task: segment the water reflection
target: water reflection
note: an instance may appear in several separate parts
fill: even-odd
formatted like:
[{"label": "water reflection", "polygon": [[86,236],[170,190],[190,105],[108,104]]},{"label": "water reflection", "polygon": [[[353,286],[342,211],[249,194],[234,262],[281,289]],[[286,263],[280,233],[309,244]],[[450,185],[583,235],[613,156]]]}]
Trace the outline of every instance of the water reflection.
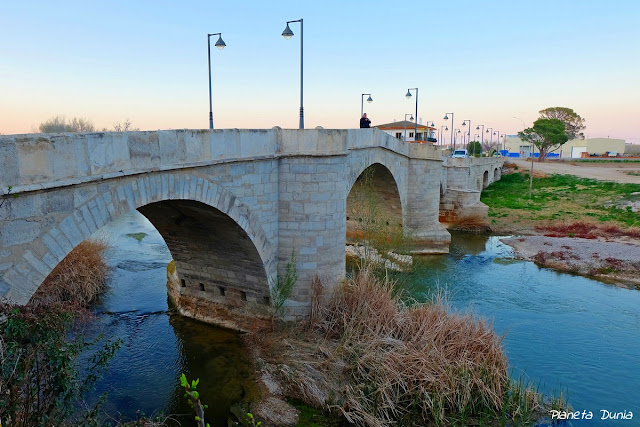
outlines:
[{"label": "water reflection", "polygon": [[[636,366],[640,357],[640,292],[606,285],[594,280],[541,268],[532,263],[510,259],[512,251],[495,237],[460,235],[452,235],[451,255],[422,258],[418,265],[418,270],[406,284],[412,296],[421,301],[428,299],[435,292],[444,292],[449,302],[458,310],[472,312],[492,320],[497,333],[507,333],[504,343],[514,373],[538,381],[543,391],[550,393],[566,387],[569,391],[569,402],[577,409],[584,409],[599,413],[599,409],[630,410],[640,414],[640,369]],[[483,241],[485,250],[478,250]]]},{"label": "water reflection", "polygon": [[101,235],[109,241],[112,247],[108,254],[108,262],[112,268],[109,279],[109,289],[94,308],[97,317],[91,326],[92,334],[102,333],[107,337],[120,337],[124,345],[112,360],[107,374],[97,385],[95,397],[106,391],[110,393],[103,409],[110,414],[119,414],[124,419],[131,419],[140,411],[148,415],[161,411],[165,414],[190,414],[176,419],[190,422],[194,418],[179,385],[179,376],[184,372],[191,379],[200,378],[198,389],[204,402],[209,405],[208,413],[210,425],[226,425],[226,414],[232,403],[250,399],[255,395],[251,368],[241,337],[236,333],[172,314],[168,309],[166,286],[166,266],[172,257],[157,230],[141,215],[136,212],[122,217],[100,230]]}]

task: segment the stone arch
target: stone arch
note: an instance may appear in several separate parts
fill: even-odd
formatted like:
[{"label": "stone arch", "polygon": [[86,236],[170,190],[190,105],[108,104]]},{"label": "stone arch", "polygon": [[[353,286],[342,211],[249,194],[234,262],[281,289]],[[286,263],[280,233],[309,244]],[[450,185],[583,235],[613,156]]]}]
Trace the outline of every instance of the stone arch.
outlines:
[{"label": "stone arch", "polygon": [[49,273],[76,246],[106,224],[123,214],[162,202],[183,201],[199,205],[203,208],[218,212],[218,218],[227,217],[229,225],[234,222],[255,248],[256,256],[254,260],[260,261],[266,281],[266,295],[271,282],[277,275],[277,250],[267,239],[258,219],[238,197],[207,176],[190,171],[176,171],[145,174],[88,183],[74,189],[64,188],[54,190],[63,196],[65,192],[81,191],[85,194],[84,200],[75,207],[72,213],[47,218],[48,227],[31,241],[15,248],[19,251],[15,262],[0,278],[0,289],[6,298],[18,304],[26,304]]},{"label": "stone arch", "polygon": [[345,195],[348,196],[359,177],[370,167],[377,164],[384,168],[391,176],[395,183],[400,200],[403,218],[405,214],[406,199],[407,195],[405,190],[407,185],[406,176],[400,171],[406,171],[408,160],[394,153],[384,150],[377,150],[372,151],[366,150],[361,151],[357,151],[350,155],[346,179],[346,184]]},{"label": "stone arch", "polygon": [[[347,196],[346,210],[347,230],[347,238],[359,240],[362,234],[369,226],[376,227],[381,226],[401,230],[403,226],[403,204],[397,182],[391,171],[381,163],[376,162],[364,168],[350,187]],[[375,208],[374,218],[366,218],[371,216],[371,212],[367,212],[371,206]],[[362,227],[363,221],[371,220],[370,225]],[[367,184],[363,183],[365,179],[372,180]],[[368,189],[360,185],[372,185]]]},{"label": "stone arch", "polygon": [[493,182],[499,181],[501,177],[500,178],[500,173],[499,168],[495,168],[494,171],[494,175]]},{"label": "stone arch", "polygon": [[489,175],[488,170],[485,170],[483,174],[483,177],[482,188],[486,188],[489,184]]}]

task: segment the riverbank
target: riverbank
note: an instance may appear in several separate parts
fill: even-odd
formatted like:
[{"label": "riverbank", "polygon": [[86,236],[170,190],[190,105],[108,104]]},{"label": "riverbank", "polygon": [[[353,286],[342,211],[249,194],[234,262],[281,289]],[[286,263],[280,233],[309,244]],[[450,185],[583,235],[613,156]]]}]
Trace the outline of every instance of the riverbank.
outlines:
[{"label": "riverbank", "polygon": [[[520,237],[502,240],[513,247],[517,258],[532,261],[541,266],[594,278],[610,284],[640,289],[640,186],[632,183],[635,177],[627,175],[627,182],[619,183],[589,179],[568,175],[547,175],[543,170],[555,170],[559,165],[541,164],[534,176],[532,197],[529,199],[529,175],[522,172],[523,162],[506,164],[502,180],[493,184],[483,192],[481,201],[489,206],[489,221],[495,235],[515,235]],[[600,167],[606,171],[594,176],[607,176],[605,172],[613,170],[607,164],[588,166],[592,168]],[[534,172],[539,164],[534,163]]]},{"label": "riverbank", "polygon": [[[388,425],[393,422],[408,425],[453,424],[505,422],[527,424],[540,416],[544,403],[536,391],[510,379],[507,372],[507,360],[502,347],[502,337],[496,333],[488,322],[472,315],[456,312],[439,300],[408,306],[401,299],[394,283],[376,278],[366,269],[337,288],[331,300],[314,310],[309,321],[299,325],[287,325],[275,331],[246,335],[244,339],[253,353],[258,375],[268,392],[277,398],[294,397],[313,407],[329,409],[345,421],[359,425]],[[295,425],[279,423],[274,425]]]},{"label": "riverbank", "polygon": [[537,235],[506,238],[501,239],[502,242],[512,247],[516,258],[535,262],[540,266],[595,278],[603,282],[640,290],[640,242],[620,242],[567,237],[551,237]]}]

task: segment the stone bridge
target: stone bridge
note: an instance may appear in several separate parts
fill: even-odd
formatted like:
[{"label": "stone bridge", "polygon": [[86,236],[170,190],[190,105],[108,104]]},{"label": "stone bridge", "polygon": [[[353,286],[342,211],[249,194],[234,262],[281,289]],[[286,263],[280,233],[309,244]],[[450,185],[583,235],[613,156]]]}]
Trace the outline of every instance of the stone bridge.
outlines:
[{"label": "stone bridge", "polygon": [[441,188],[440,217],[443,222],[448,222],[460,217],[471,217],[475,216],[486,217],[488,212],[488,207],[480,202],[480,195],[483,189],[494,182],[500,180],[504,157],[493,157],[481,158],[469,157],[467,158],[444,158],[441,173]]},{"label": "stone bridge", "polygon": [[206,309],[216,311],[218,306],[240,311],[258,311],[272,304],[270,289],[294,253],[300,278],[286,306],[289,316],[302,316],[309,311],[311,281],[317,275],[329,287],[345,277],[346,200],[352,186],[364,170],[373,165],[382,165],[394,178],[400,198],[404,230],[425,246],[436,246],[447,252],[450,234],[438,223],[443,162],[436,147],[423,144],[407,144],[375,129],[345,130],[283,130],[277,127],[269,130],[181,130],[71,134],[37,134],[0,136],[0,188],[5,193],[10,185],[20,198],[7,198],[0,210],[0,297],[25,305],[50,272],[76,245],[122,214],[137,210],[151,221],[163,237],[175,261],[180,295],[191,298],[192,303],[206,302]]}]

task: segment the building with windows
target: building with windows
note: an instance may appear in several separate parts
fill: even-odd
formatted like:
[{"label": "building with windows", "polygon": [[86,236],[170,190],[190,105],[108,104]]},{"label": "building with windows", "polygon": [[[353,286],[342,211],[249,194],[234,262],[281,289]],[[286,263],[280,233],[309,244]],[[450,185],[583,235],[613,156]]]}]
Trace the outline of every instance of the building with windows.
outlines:
[{"label": "building with windows", "polygon": [[384,132],[399,139],[409,142],[413,142],[424,143],[426,142],[433,143],[438,141],[435,137],[436,128],[419,124],[417,126],[417,137],[414,136],[415,128],[415,123],[411,121],[399,121],[390,123],[374,126]]},{"label": "building with windows", "polygon": [[[586,138],[584,139],[574,139],[569,141],[564,144],[557,150],[549,154],[548,158],[577,158],[593,156],[608,156],[612,157],[621,156],[625,153],[625,140],[612,138]],[[528,158],[533,151],[535,156],[537,156],[537,149],[534,149],[530,143],[522,141],[517,135],[507,135],[500,149],[503,154],[510,157],[515,157]]]}]

